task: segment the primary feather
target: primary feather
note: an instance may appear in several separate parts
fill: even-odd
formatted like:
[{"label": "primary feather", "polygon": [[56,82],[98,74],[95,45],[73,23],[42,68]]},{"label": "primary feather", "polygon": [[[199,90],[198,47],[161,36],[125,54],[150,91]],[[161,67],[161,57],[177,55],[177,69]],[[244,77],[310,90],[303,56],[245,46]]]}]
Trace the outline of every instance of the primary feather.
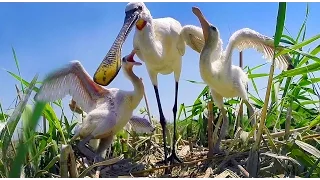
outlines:
[{"label": "primary feather", "polygon": [[39,91],[35,96],[35,100],[39,101],[43,101],[50,102],[59,99],[63,98],[67,95],[71,95],[80,107],[86,112],[90,111],[96,107],[96,101],[97,97],[101,97],[102,93],[106,93],[107,91],[106,89],[102,88],[94,83],[91,79],[90,75],[83,68],[79,61],[70,61],[72,62],[65,67],[53,72],[46,77]]}]

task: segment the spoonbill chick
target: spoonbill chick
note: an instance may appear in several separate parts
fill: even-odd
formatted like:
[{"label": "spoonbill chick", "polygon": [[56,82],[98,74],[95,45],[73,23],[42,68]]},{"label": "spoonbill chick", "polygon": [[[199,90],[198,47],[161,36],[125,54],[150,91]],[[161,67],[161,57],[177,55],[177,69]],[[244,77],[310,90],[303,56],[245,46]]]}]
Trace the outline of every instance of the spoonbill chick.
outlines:
[{"label": "spoonbill chick", "polygon": [[[209,23],[201,12],[199,8],[193,6],[192,10],[199,20],[202,27],[204,41],[204,45],[200,54],[199,69],[200,67],[200,74],[204,82],[209,86],[213,100],[216,105],[220,110],[223,117],[223,122],[218,140],[214,147],[215,151],[219,151],[220,141],[225,137],[228,126],[228,120],[226,116],[226,112],[223,106],[223,97],[227,98],[240,97],[247,106],[250,114],[254,115],[254,110],[249,101],[246,89],[248,82],[248,76],[241,68],[232,64],[232,52],[235,48],[241,51],[245,49],[252,48],[263,54],[266,59],[270,61],[272,60],[275,49],[273,39],[268,37],[248,28],[241,29],[232,34],[225,51],[222,49],[222,42],[218,28]],[[287,69],[292,69],[293,67],[290,56],[286,55],[282,55],[275,58],[275,63],[278,68],[282,70]],[[193,37],[192,39],[201,39],[201,37]],[[253,124],[255,124],[255,119],[253,115]],[[193,36],[193,33],[188,35]]]},{"label": "spoonbill chick", "polygon": [[[142,82],[132,71],[134,65],[140,65],[142,64],[133,60],[134,53],[131,53],[122,59],[122,64],[123,72],[133,85],[134,89],[133,91],[126,91],[115,88],[109,88],[107,89],[97,85],[83,67],[79,61],[73,61],[67,66],[50,74],[45,80],[39,91],[35,96],[35,100],[40,101],[51,102],[64,97],[67,95],[71,95],[73,99],[87,114],[79,129],[72,139],[73,141],[80,136],[81,140],[78,145],[80,151],[88,157],[97,161],[104,159],[106,149],[111,145],[114,135],[120,130],[124,128],[132,116],[133,110],[139,105],[144,93],[144,87]],[[84,145],[92,139],[100,139],[100,143],[95,153]],[[144,123],[140,123],[143,129]]]}]

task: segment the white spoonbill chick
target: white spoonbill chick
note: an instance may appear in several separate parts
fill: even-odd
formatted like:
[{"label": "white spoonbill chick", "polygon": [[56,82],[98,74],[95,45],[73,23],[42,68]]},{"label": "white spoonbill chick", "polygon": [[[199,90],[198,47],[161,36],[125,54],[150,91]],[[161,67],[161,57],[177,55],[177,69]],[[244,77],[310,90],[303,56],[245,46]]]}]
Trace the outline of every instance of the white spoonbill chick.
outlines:
[{"label": "white spoonbill chick", "polygon": [[[190,29],[190,26],[186,26],[182,27],[178,21],[169,17],[153,19],[152,15],[143,2],[131,2],[126,5],[125,12],[126,16],[122,30],[126,24],[135,24],[135,31],[133,43],[133,50],[141,60],[145,63],[149,76],[154,87],[159,113],[163,136],[164,150],[164,163],[167,164],[167,160],[169,159],[172,164],[175,161],[182,162],[176,153],[176,121],[177,105],[179,81],[181,72],[182,57],[185,53],[185,44],[189,45],[192,49],[197,50],[197,47],[203,46],[203,42],[195,40],[190,44],[191,40],[187,39],[191,36],[184,36],[180,34],[184,27],[188,33]],[[167,159],[166,134],[166,120],[164,116],[160,100],[160,96],[158,90],[158,84],[157,77],[159,73],[165,75],[174,73],[175,85],[175,96],[173,110],[174,126],[172,155]],[[108,85],[103,81],[99,81],[98,74],[100,73],[97,73],[97,78],[94,78],[95,82],[101,85]],[[96,71],[99,72],[103,72],[101,67]],[[105,59],[101,64],[108,64]],[[193,35],[202,37],[200,32],[200,34]],[[189,32],[193,34],[193,31]],[[127,21],[131,20],[131,22]]]},{"label": "white spoonbill chick", "polygon": [[[215,151],[219,151],[220,140],[225,137],[228,126],[228,120],[226,116],[226,112],[223,106],[223,97],[227,98],[240,97],[247,106],[250,113],[252,116],[254,114],[254,110],[249,101],[246,89],[248,82],[248,75],[239,67],[231,64],[232,62],[232,51],[236,48],[241,51],[248,48],[253,48],[259,52],[262,53],[265,58],[270,61],[272,60],[275,48],[273,39],[270,38],[248,28],[241,29],[235,32],[230,38],[225,51],[223,51],[219,30],[206,20],[199,8],[193,6],[192,10],[199,20],[202,27],[203,35],[205,43],[200,55],[199,67],[200,69],[200,74],[203,80],[210,88],[213,100],[216,105],[220,110],[223,116],[223,122],[217,144],[215,146]],[[292,69],[293,67],[291,62],[291,58],[287,55],[281,55],[276,58],[276,66],[282,70],[287,69]],[[194,37],[198,40],[201,37]]]},{"label": "white spoonbill chick", "polygon": [[[73,99],[81,109],[87,113],[87,114],[80,128],[72,139],[73,140],[79,137],[82,139],[78,144],[79,150],[89,158],[99,162],[104,158],[106,149],[110,147],[114,135],[119,131],[124,128],[132,116],[133,110],[139,105],[144,93],[144,87],[142,82],[132,71],[133,66],[142,64],[134,61],[132,53],[122,59],[122,64],[123,72],[133,85],[134,89],[133,91],[126,91],[115,88],[104,88],[96,84],[82,66],[79,61],[73,61],[67,66],[50,74],[45,80],[39,91],[35,96],[35,100],[49,102],[65,97],[67,95],[71,95]],[[93,152],[84,145],[92,139],[101,139],[96,153]],[[132,122],[136,125],[138,123]],[[138,125],[144,125],[143,123]]]},{"label": "white spoonbill chick", "polygon": [[[123,129],[126,130],[131,136],[130,132],[134,131],[136,133],[142,133],[151,134],[154,132],[155,128],[151,123],[149,120],[144,117],[140,117],[135,115],[133,115],[130,119],[128,123],[125,125]],[[76,102],[72,99],[70,103],[69,104],[70,110],[76,113],[81,114],[84,119],[87,115],[87,113],[83,111],[80,107],[76,105]],[[88,143],[93,150],[96,150],[98,147],[100,140],[101,139],[91,139]],[[75,127],[75,129],[74,131],[77,135],[81,128],[83,123],[79,122]],[[111,147],[111,145],[109,148],[110,151]]]}]

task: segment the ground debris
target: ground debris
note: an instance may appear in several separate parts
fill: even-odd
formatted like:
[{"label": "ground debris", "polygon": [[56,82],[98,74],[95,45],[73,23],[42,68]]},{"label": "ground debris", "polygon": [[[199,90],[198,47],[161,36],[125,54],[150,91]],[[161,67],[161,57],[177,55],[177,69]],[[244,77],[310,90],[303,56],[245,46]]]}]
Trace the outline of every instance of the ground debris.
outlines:
[{"label": "ground debris", "polygon": [[[222,153],[213,155],[213,157],[208,157],[208,148],[201,146],[193,145],[191,152],[189,144],[185,143],[177,146],[177,152],[183,163],[170,164],[167,166],[156,164],[163,159],[163,150],[161,146],[154,141],[150,141],[148,145],[136,150],[135,156],[128,156],[133,158],[131,159],[125,158],[114,164],[100,167],[99,178],[115,178],[119,177],[130,178],[138,177],[159,178],[169,177],[178,178],[236,178],[249,177],[248,161],[250,152],[250,148],[236,148],[230,151],[227,147]],[[282,161],[287,159],[291,160],[289,157],[273,154],[266,148],[262,148],[257,152],[259,155],[259,162],[258,177],[276,177],[281,174],[290,172],[283,168],[283,167],[287,161]],[[77,162],[82,164],[77,166],[80,173],[81,172],[93,163],[82,155],[75,151],[77,158]],[[86,177],[95,177],[96,169],[92,169],[90,172],[88,172]],[[170,173],[166,174],[164,173],[166,168],[170,169]],[[111,154],[109,158],[117,157],[119,155]],[[270,169],[277,169],[277,171],[270,171]]]},{"label": "ground debris", "polygon": [[[131,160],[125,159],[111,166],[105,168],[101,170],[100,177],[190,177],[188,178],[199,177],[206,178],[210,177],[214,177],[218,175],[219,171],[213,171],[222,163],[226,160],[228,161],[232,160],[225,155],[226,154],[215,155],[211,158],[207,157],[208,150],[203,148],[198,149],[194,148],[192,153],[190,150],[189,146],[185,146],[179,147],[178,150],[179,155],[183,160],[185,162],[166,166],[156,166],[156,161],[162,160],[162,154],[150,153],[153,151],[149,151],[149,153],[144,155],[139,161],[135,163]],[[238,163],[247,158],[248,154],[247,151],[243,153],[234,153],[227,155],[238,160]],[[234,173],[229,172],[228,177],[241,177],[240,171],[235,176],[235,172],[231,171]],[[171,174],[164,174],[164,170],[168,166],[171,170]]]},{"label": "ground debris", "polygon": [[214,177],[217,178],[240,178],[237,174],[229,169],[227,169],[225,170],[221,173]]}]

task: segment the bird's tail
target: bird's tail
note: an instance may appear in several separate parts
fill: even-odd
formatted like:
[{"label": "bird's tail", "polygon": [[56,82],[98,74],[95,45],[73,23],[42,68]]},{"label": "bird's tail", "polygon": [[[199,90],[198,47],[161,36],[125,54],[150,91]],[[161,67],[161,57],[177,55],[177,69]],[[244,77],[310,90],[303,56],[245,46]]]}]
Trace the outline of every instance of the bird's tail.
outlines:
[{"label": "bird's tail", "polygon": [[201,52],[205,42],[204,41],[202,28],[192,25],[184,25],[180,33],[181,38],[185,41],[187,45],[197,52],[199,53]]}]

